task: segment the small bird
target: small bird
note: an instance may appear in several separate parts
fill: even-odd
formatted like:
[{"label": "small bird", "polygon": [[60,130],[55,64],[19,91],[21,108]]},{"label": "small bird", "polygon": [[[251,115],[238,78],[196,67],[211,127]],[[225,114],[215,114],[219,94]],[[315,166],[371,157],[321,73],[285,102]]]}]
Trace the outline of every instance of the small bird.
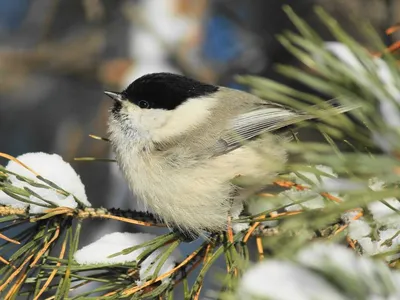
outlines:
[{"label": "small bird", "polygon": [[[229,215],[238,215],[242,209],[244,201],[250,196],[272,182],[278,173],[283,170],[287,157],[285,148],[288,138],[273,132],[298,122],[314,118],[315,116],[266,101],[246,92],[200,82],[181,75],[166,73],[154,73],[145,75],[135,80],[122,92],[104,92],[115,101],[108,120],[109,136],[118,164],[134,194],[158,215],[167,225],[184,233],[195,236],[202,235],[206,232],[216,232],[226,230]],[[337,114],[347,109],[333,108]]]}]

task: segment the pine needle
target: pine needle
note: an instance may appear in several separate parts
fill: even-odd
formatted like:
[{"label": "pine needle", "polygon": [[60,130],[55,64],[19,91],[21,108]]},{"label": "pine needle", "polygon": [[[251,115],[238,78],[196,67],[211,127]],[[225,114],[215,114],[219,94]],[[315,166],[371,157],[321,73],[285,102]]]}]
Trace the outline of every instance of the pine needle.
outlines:
[{"label": "pine needle", "polygon": [[[249,239],[254,231],[261,223],[260,221],[256,221],[248,230],[244,238],[243,239],[243,243],[247,243]],[[259,217],[255,220],[259,219],[263,219],[263,216]]]},{"label": "pine needle", "polygon": [[387,35],[390,35],[396,32],[400,29],[400,24],[394,24],[396,25],[392,26],[385,31]]},{"label": "pine needle", "polygon": [[20,243],[20,242],[10,238],[1,233],[0,234],[0,238],[9,242],[19,245]]},{"label": "pine needle", "polygon": [[87,157],[77,157],[73,159],[76,161],[88,161],[105,162],[116,162],[116,160],[107,158],[103,158]]},{"label": "pine needle", "polygon": [[45,243],[44,247],[37,253],[36,257],[30,265],[29,267],[31,268],[36,265],[36,264],[38,261],[42,256],[48,249],[54,241],[56,241],[60,233],[60,226],[57,226],[54,234],[50,241]]},{"label": "pine needle", "polygon": [[90,134],[89,133],[89,137],[94,138],[92,139],[100,140],[108,142],[109,142],[111,141],[107,138],[101,137],[96,135]]},{"label": "pine needle", "polygon": [[228,241],[231,243],[233,243],[233,233],[232,224],[231,220],[232,222],[232,217],[229,215],[228,214],[227,221],[227,233]]},{"label": "pine needle", "polygon": [[12,273],[0,287],[0,292],[4,290],[7,286],[22,270],[25,266],[30,260],[34,255],[35,254],[30,254],[21,265]]},{"label": "pine needle", "polygon": [[40,176],[39,174],[26,165],[16,158],[10,155],[0,152],[0,157],[3,157],[9,160],[13,161],[28,170],[36,176]]},{"label": "pine needle", "polygon": [[0,262],[1,262],[7,265],[10,265],[10,262],[6,260],[6,259],[1,256],[0,257]]},{"label": "pine needle", "polygon": [[12,297],[16,295],[17,291],[19,290],[21,286],[25,281],[28,275],[28,272],[23,272],[25,273],[21,273],[19,277],[15,283],[10,289],[9,291],[4,298],[5,300],[12,299]]},{"label": "pine needle", "polygon": [[144,289],[152,284],[160,281],[168,277],[186,265],[198,255],[202,251],[204,246],[203,246],[199,248],[199,249],[192,253],[183,261],[177,266],[171,270],[161,275],[155,279],[147,282],[140,286],[132,287],[134,288],[127,289],[122,292],[122,295],[127,296],[133,295],[135,293]]},{"label": "pine needle", "polygon": [[262,238],[260,237],[256,237],[256,242],[259,258],[260,261],[264,259],[264,251],[262,242]]},{"label": "pine needle", "polygon": [[[61,264],[61,262],[58,262],[48,278],[47,279],[42,288],[39,292],[34,299],[35,300],[39,300],[41,295],[45,292],[47,288],[56,275],[58,270],[58,268]],[[67,244],[67,240],[66,238],[62,244],[61,249],[59,256],[59,259],[61,259],[64,257],[66,249]]]}]

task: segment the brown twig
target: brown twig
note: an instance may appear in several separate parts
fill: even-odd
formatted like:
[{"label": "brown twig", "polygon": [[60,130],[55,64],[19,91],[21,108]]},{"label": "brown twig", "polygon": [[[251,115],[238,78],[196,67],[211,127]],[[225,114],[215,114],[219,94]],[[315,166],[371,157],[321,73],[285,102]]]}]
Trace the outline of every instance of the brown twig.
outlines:
[{"label": "brown twig", "polygon": [[101,215],[97,217],[104,218],[112,219],[127,223],[139,225],[145,226],[158,227],[165,227],[165,225],[163,224],[157,224],[146,222],[130,219],[122,217],[120,217],[112,215],[107,215]]},{"label": "brown twig", "polygon": [[25,208],[14,208],[10,206],[0,206],[0,214],[1,216],[18,215],[25,215],[27,212]]},{"label": "brown twig", "polygon": [[[52,208],[45,211],[45,214],[38,217],[32,217],[29,221],[34,222],[58,215],[73,216],[82,219],[95,218],[99,218],[112,219],[127,223],[138,225],[156,227],[166,227],[166,225],[161,223],[155,223],[142,221],[113,215],[105,209],[101,208],[97,209],[90,208],[80,209],[74,209],[67,207],[55,207],[57,208]],[[26,208],[15,208],[8,206],[0,206],[0,216],[15,215],[22,215],[29,219],[29,214]]]}]

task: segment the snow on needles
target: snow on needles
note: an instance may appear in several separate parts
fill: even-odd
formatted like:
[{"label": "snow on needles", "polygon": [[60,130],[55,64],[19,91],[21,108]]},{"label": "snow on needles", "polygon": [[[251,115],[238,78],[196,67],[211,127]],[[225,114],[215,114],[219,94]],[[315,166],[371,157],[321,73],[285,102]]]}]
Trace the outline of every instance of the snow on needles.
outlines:
[{"label": "snow on needles", "polygon": [[[375,221],[382,225],[386,225],[391,227],[400,229],[400,215],[394,210],[400,211],[400,201],[395,198],[384,198],[385,203],[378,201],[369,204],[368,208],[372,214]],[[383,191],[385,183],[381,181],[376,178],[371,178],[368,185],[371,190],[376,191]]]},{"label": "snow on needles", "polygon": [[[350,299],[360,298],[361,299],[400,299],[400,279],[398,271],[392,272],[384,262],[356,254],[353,250],[337,244],[321,243],[315,243],[310,246],[301,250],[297,257],[297,262],[328,279],[335,286],[345,294],[350,295]],[[365,295],[351,295],[351,293],[359,293],[361,290]],[[357,292],[353,291],[353,286],[358,286]]]},{"label": "snow on needles", "polygon": [[[347,45],[337,42],[325,42],[325,48],[355,72],[349,73],[353,76],[353,80],[362,87],[369,87],[368,90],[371,91],[379,102],[379,109],[381,114],[381,118],[389,127],[398,128],[400,125],[400,111],[399,107],[400,101],[400,88],[398,78],[385,61],[377,57],[373,58],[373,65],[365,66],[357,56]],[[392,150],[395,137],[391,132],[377,132],[373,131],[372,136],[374,141],[381,149],[388,152]],[[320,63],[323,63],[322,57],[317,58]],[[371,89],[371,85],[377,88]],[[378,78],[378,83],[375,79]]]},{"label": "snow on needles", "polygon": [[300,300],[321,299],[322,294],[324,300],[343,300],[340,294],[322,278],[310,271],[294,264],[290,262],[269,260],[257,264],[244,274],[239,286],[238,295],[237,299],[260,299],[283,300]]},{"label": "snow on needles", "polygon": [[299,252],[293,261],[270,260],[259,263],[245,272],[239,284],[237,299],[306,300],[315,299],[334,300],[363,299],[369,300],[400,299],[400,276],[398,271],[392,271],[382,262],[359,256],[350,249],[340,245],[324,243],[314,243]]},{"label": "snow on needles", "polygon": [[[17,200],[0,191],[0,204],[8,205],[19,208],[29,207],[29,213],[41,213],[48,209],[49,204],[39,198],[41,198],[51,202],[58,206],[74,208],[78,205],[73,196],[74,196],[86,206],[91,206],[87,199],[84,186],[79,176],[74,170],[69,163],[65,162],[58,154],[49,154],[41,152],[28,153],[18,156],[17,159],[32,169],[46,179],[52,182],[69,193],[71,194],[66,196],[58,192],[52,188],[35,187],[26,182],[20,180],[14,175],[9,174],[8,179],[12,186],[23,189],[28,188],[39,196],[30,195],[29,200],[40,205],[29,204]],[[9,161],[6,167],[7,170],[27,178],[43,185],[48,185],[34,176],[36,175],[14,161]]]},{"label": "snow on needles", "polygon": [[[397,249],[400,244],[400,238],[399,234],[400,226],[400,215],[395,210],[400,211],[400,201],[395,198],[387,198],[382,201],[376,201],[368,204],[367,207],[373,218],[374,224],[374,229],[372,229],[367,219],[363,217],[357,220],[353,220],[352,218],[342,217],[348,225],[349,237],[357,241],[366,255],[373,255]],[[375,178],[371,178],[368,185],[372,191],[382,191],[384,187],[385,183]],[[385,257],[388,260],[398,258],[400,254],[397,254]]]},{"label": "snow on needles", "polygon": [[[289,174],[290,178],[289,179],[294,182],[310,189],[300,191],[295,188],[279,193],[283,198],[284,203],[288,204],[297,203],[286,208],[289,211],[294,211],[304,209],[317,209],[325,207],[325,201],[318,191],[317,191],[312,187],[322,190],[327,187],[335,185],[337,178],[337,174],[335,174],[331,168],[323,165],[317,165],[314,167],[315,173],[311,171],[309,172],[302,171],[297,173],[293,173]],[[337,193],[331,193],[331,195],[337,197]]]},{"label": "snow on needles", "polygon": [[[155,238],[156,236],[152,234],[142,233],[114,232],[116,233],[107,234],[96,241],[84,247],[76,252],[74,258],[80,264],[113,264],[120,263],[135,262],[137,258],[146,248],[146,246],[125,255],[120,255],[109,258],[112,254],[120,252],[125,249],[142,244]],[[152,276],[157,266],[156,258],[165,250],[165,247],[153,251],[140,265],[140,282],[144,282],[148,276]],[[176,262],[181,259],[181,255],[178,250],[175,250],[169,258],[165,262],[157,275],[163,274],[174,268]]]}]

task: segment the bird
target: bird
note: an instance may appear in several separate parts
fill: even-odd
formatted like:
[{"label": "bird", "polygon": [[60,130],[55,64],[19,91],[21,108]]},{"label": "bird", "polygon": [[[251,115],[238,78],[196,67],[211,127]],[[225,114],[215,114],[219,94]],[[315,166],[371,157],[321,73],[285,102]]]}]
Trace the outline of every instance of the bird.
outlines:
[{"label": "bird", "polygon": [[[299,122],[315,118],[313,115],[264,100],[247,92],[206,83],[178,74],[161,72],[148,74],[136,79],[122,92],[104,91],[114,101],[108,120],[108,134],[118,164],[133,194],[162,221],[168,226],[190,236],[204,236],[208,233],[226,231],[229,217],[239,215],[247,198],[272,183],[277,174],[283,170],[287,162],[287,145],[290,141],[287,135],[280,133],[280,130]],[[347,108],[334,108],[334,113],[343,113]]]}]

